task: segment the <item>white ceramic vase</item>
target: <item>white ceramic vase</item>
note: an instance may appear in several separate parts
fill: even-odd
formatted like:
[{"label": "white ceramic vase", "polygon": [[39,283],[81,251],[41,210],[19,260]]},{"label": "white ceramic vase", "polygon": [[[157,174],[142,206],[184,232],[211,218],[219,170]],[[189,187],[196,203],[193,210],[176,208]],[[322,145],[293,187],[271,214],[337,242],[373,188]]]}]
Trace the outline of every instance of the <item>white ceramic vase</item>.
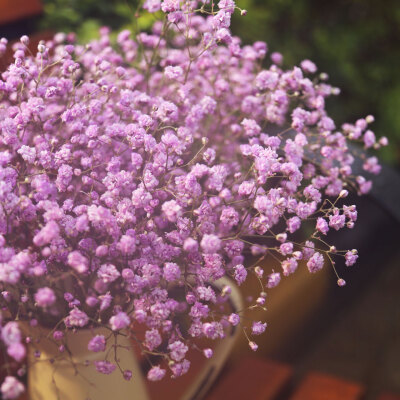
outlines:
[{"label": "white ceramic vase", "polygon": [[[28,400],[160,400],[150,398],[141,369],[131,345],[131,339],[127,336],[119,335],[117,356],[121,370],[131,370],[133,375],[130,381],[125,380],[118,369],[109,375],[105,375],[96,371],[93,361],[100,359],[98,353],[93,353],[87,349],[87,344],[94,334],[103,334],[107,337],[111,332],[103,328],[92,330],[80,330],[74,333],[70,332],[66,334],[67,349],[60,355],[57,344],[51,339],[46,339],[46,332],[35,329],[29,329],[29,334],[34,338],[40,335],[41,339],[38,343],[33,342],[29,347],[28,358]],[[209,359],[184,392],[181,398],[173,400],[200,400],[209,389],[228,357],[239,332],[236,327],[232,327],[225,338],[215,346],[213,358]],[[236,286],[225,277],[212,284],[218,291],[225,285],[229,285],[232,291],[228,300],[232,313],[243,308],[241,296]],[[112,340],[108,340],[108,344],[110,351],[114,352]],[[39,358],[34,356],[37,349],[41,353]],[[171,381],[171,385],[180,383],[178,379]],[[108,358],[113,362],[114,355]]]},{"label": "white ceramic vase", "polygon": [[[109,375],[105,375],[96,371],[93,361],[99,360],[99,355],[88,350],[87,345],[93,334],[102,334],[109,335],[109,331],[97,329],[95,331],[83,330],[68,334],[66,338],[68,350],[64,351],[61,358],[56,344],[49,339],[41,338],[40,343],[30,345],[28,357],[28,394],[29,400],[120,400],[124,399],[149,400],[147,389],[135,355],[131,348],[130,338],[119,335],[117,344],[128,348],[118,348],[117,356],[122,370],[128,369],[132,371],[133,375],[130,381],[125,380],[118,369]],[[38,349],[41,353],[40,357],[36,358],[34,353]]]}]

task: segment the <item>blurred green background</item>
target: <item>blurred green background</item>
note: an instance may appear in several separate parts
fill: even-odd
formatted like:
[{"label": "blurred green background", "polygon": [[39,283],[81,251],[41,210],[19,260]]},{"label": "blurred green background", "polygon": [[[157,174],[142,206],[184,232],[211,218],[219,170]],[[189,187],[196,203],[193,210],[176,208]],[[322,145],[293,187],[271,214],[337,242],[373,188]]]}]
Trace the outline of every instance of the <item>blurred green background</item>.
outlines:
[{"label": "blurred green background", "polygon": [[[341,88],[341,97],[328,100],[328,110],[338,123],[349,122],[372,113],[377,119],[373,126],[378,136],[387,136],[392,144],[380,153],[386,162],[400,167],[400,0],[337,0],[333,1],[315,0],[237,0],[237,5],[247,10],[247,16],[242,17],[237,12],[233,21],[232,31],[246,43],[262,40],[267,42],[271,51],[279,51],[284,55],[285,65],[289,67],[306,58],[313,60],[318,66],[320,71],[328,73],[332,84]],[[61,31],[75,31],[81,40],[86,41],[96,36],[99,26],[106,25],[118,29],[132,26],[137,0],[43,0],[45,12],[39,23],[39,28]],[[152,16],[148,15],[141,19],[141,25],[145,28],[151,24]]]}]

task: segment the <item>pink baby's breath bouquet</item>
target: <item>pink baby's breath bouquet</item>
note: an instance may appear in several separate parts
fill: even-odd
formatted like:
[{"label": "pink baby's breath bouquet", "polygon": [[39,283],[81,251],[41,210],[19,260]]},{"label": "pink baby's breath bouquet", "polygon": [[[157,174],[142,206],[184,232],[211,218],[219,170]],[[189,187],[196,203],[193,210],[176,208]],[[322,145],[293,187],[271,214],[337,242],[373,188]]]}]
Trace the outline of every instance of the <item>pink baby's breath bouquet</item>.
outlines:
[{"label": "pink baby's breath bouquet", "polygon": [[[57,343],[58,357],[67,357],[65,335],[102,327],[108,334],[94,334],[85,346],[98,357],[93,366],[102,374],[120,373],[115,352],[105,352],[107,342],[117,343],[120,332],[126,332],[140,344],[141,352],[159,356],[159,362],[151,366],[147,376],[151,381],[187,373],[191,362],[185,356],[197,338],[223,339],[230,326],[239,326],[249,339],[250,349],[258,349],[253,337],[264,332],[267,323],[242,319],[242,311],[264,307],[267,289],[277,286],[282,277],[294,273],[302,259],[313,274],[327,264],[343,259],[348,267],[357,260],[357,250],[338,250],[322,239],[331,230],[352,228],[358,216],[354,205],[344,205],[348,190],[366,194],[372,182],[352,171],[354,158],[348,141],[360,142],[366,149],[388,144],[384,137],[377,141],[368,126],[373,120],[372,115],[338,128],[325,110],[325,98],[337,92],[309,59],[291,69],[282,69],[282,55],[274,52],[268,61],[265,42],[244,46],[229,31],[231,15],[237,8],[233,0],[209,1],[147,0],[133,18],[152,12],[155,20],[151,33],[122,31],[114,41],[107,28],[101,29],[100,39],[85,45],[75,43],[73,35],[57,34],[53,41],[39,44],[36,55],[29,52],[27,36],[14,45],[14,61],[0,79],[0,268],[1,341],[9,358],[6,367],[24,361],[31,330],[39,326],[47,329],[47,338]],[[227,276],[240,285],[248,278],[260,280],[260,290],[239,314],[221,311],[232,290],[228,284],[217,290],[213,283]],[[0,387],[4,399],[14,399],[24,390],[21,380],[23,369],[7,376]],[[378,174],[380,167],[375,157],[368,157],[354,145],[367,173]],[[295,232],[307,225],[311,234],[299,241]],[[211,358],[212,348],[196,348]],[[131,379],[130,370],[120,370],[125,379]],[[0,51],[4,52],[8,42],[1,38]],[[189,320],[184,329],[179,317]],[[269,270],[259,261],[268,259]],[[340,287],[346,282],[337,276]]]}]

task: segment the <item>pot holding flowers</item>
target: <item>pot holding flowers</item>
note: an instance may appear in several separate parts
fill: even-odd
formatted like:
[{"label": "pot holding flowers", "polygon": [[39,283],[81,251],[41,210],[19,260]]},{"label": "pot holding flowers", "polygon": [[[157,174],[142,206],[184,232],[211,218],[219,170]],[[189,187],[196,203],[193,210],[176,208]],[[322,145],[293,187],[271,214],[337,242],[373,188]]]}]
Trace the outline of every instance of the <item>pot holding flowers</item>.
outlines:
[{"label": "pot holding flowers", "polygon": [[[77,329],[73,331],[51,331],[37,326],[33,327],[23,323],[23,331],[28,339],[28,400],[56,399],[71,400],[79,399],[106,400],[112,398],[116,400],[124,400],[133,396],[138,400],[151,400],[140,361],[140,353],[134,351],[135,341],[133,332],[129,329],[116,333],[110,328]],[[233,326],[225,339],[212,349],[207,349],[206,356],[208,357],[191,382],[184,390],[179,400],[201,399],[213,382],[229,355],[232,347],[240,331]],[[239,312],[243,307],[240,292],[233,282],[226,278],[222,278],[212,284],[213,288],[220,291],[230,289],[226,296],[228,300],[227,306],[233,314]],[[75,313],[74,318],[79,319],[79,314]]]}]

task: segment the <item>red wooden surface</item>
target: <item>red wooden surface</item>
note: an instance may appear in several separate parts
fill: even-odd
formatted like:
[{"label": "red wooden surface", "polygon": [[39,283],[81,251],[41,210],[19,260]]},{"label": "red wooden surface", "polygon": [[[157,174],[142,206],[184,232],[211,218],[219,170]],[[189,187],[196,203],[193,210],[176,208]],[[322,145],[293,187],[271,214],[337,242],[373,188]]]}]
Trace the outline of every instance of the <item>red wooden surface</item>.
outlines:
[{"label": "red wooden surface", "polygon": [[[290,381],[292,374],[292,369],[285,365],[278,363],[255,358],[246,358],[240,364],[229,370],[225,371],[219,379],[215,382],[214,387],[204,400],[269,400],[282,399],[280,395]],[[365,390],[362,385],[320,373],[311,373],[297,386],[289,400],[361,400]],[[159,384],[148,384],[151,399],[178,400],[190,383],[196,373],[201,364],[198,360],[193,360],[194,370],[185,378],[175,381],[164,380]],[[400,400],[400,396],[384,393],[379,396],[376,400]],[[25,392],[18,400],[28,400]],[[4,378],[4,373],[0,373],[0,384]],[[3,361],[0,352],[0,366]]]},{"label": "red wooden surface", "polygon": [[360,400],[362,397],[365,391],[362,385],[335,377],[329,375],[318,373],[310,373],[299,385],[292,396],[291,395],[290,400]]},{"label": "red wooden surface", "polygon": [[190,355],[187,356],[191,363],[191,366],[188,373],[176,379],[171,379],[167,377],[160,381],[156,382],[151,382],[146,380],[146,384],[151,400],[179,400],[193,383],[197,375],[204,366],[206,360],[203,354],[198,351],[191,351]]},{"label": "red wooden surface", "polygon": [[216,382],[212,390],[205,400],[222,400],[226,399],[233,400],[273,400],[287,385],[291,377],[292,371],[290,367],[279,363],[253,358],[246,358],[237,366],[233,370],[229,371]]},{"label": "red wooden surface", "polygon": [[40,0],[0,0],[0,24],[4,24],[31,17],[38,15],[42,12],[43,8]]},{"label": "red wooden surface", "polygon": [[380,400],[400,400],[400,396],[395,395],[391,394],[385,394],[387,393],[383,394],[377,399]]}]

